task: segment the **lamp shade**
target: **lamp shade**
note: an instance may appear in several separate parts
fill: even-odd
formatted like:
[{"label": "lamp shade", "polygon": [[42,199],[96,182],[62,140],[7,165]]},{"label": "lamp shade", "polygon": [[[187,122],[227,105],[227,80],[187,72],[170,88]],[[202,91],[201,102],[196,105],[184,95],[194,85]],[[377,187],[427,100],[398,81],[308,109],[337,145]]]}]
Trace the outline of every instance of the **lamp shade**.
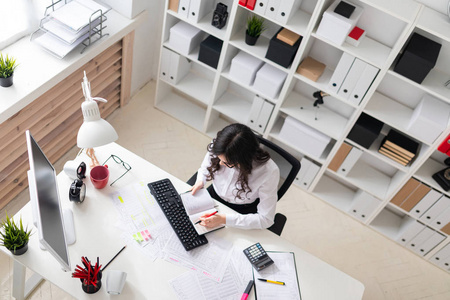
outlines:
[{"label": "lamp shade", "polygon": [[82,110],[84,121],[78,132],[77,139],[77,146],[80,148],[92,148],[101,146],[115,141],[118,139],[118,135],[114,128],[106,121],[100,117],[100,112],[97,103],[93,100],[87,100],[82,103]]}]

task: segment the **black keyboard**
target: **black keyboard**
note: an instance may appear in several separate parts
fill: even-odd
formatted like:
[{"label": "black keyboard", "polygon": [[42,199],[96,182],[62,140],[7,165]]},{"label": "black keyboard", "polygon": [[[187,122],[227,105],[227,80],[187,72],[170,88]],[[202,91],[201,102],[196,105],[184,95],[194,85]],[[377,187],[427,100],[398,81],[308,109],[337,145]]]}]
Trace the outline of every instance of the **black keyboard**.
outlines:
[{"label": "black keyboard", "polygon": [[164,179],[159,181],[149,183],[148,186],[152,195],[154,196],[185,249],[188,251],[200,246],[209,243],[204,235],[198,235],[186,212],[180,197],[176,190],[169,179]]}]

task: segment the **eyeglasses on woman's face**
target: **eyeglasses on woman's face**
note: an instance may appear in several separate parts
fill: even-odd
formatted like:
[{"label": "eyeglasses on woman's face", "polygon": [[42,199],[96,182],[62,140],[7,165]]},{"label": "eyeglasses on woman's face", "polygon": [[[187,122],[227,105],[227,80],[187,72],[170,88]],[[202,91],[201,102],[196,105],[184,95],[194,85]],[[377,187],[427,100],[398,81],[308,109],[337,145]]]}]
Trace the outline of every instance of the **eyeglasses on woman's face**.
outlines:
[{"label": "eyeglasses on woman's face", "polygon": [[234,165],[229,164],[227,163],[224,155],[219,155],[217,156],[219,160],[221,165],[224,165],[229,168],[234,168]]}]

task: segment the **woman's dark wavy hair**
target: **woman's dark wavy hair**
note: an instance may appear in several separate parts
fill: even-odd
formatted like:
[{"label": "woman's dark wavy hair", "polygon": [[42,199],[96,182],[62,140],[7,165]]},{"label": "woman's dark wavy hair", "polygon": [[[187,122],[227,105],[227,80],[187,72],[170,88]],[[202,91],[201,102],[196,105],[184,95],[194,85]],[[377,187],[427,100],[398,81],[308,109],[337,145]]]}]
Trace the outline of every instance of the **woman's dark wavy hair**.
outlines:
[{"label": "woman's dark wavy hair", "polygon": [[252,171],[254,165],[258,165],[267,162],[270,158],[269,153],[261,148],[257,138],[250,128],[242,124],[235,123],[227,126],[218,132],[217,136],[207,147],[208,150],[211,156],[211,166],[207,168],[209,173],[208,180],[214,179],[214,173],[218,171],[221,167],[218,155],[224,155],[228,164],[233,165],[239,168],[239,175],[236,184],[237,193],[235,196],[240,199],[242,199],[242,194],[252,192],[248,184],[248,178]]}]

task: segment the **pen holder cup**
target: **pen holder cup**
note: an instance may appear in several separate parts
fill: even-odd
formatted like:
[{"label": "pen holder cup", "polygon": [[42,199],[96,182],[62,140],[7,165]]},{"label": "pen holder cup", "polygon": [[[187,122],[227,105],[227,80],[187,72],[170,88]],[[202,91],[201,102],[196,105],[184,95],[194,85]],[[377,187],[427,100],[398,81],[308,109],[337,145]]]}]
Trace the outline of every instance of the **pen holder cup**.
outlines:
[{"label": "pen holder cup", "polygon": [[85,293],[91,294],[95,293],[99,290],[101,289],[102,284],[101,280],[102,276],[102,272],[100,270],[99,273],[97,275],[97,279],[96,286],[95,286],[92,284],[84,284],[82,279],[79,280],[82,282],[82,288]]}]

